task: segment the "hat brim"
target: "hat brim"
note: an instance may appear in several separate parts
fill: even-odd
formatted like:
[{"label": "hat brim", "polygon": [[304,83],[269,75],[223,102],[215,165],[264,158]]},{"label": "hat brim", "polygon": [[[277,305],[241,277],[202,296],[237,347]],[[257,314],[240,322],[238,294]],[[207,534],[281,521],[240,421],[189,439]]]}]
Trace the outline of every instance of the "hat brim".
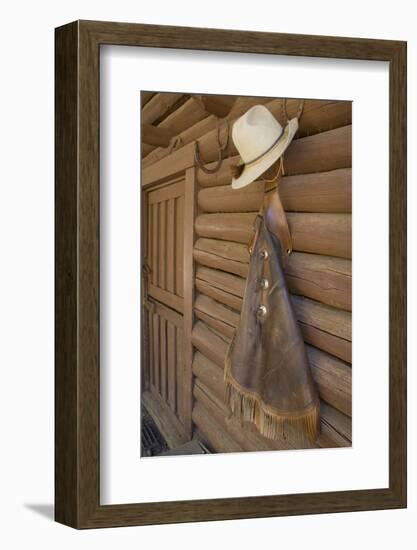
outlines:
[{"label": "hat brim", "polygon": [[232,182],[231,185],[233,189],[238,189],[246,186],[253,182],[275,162],[285,151],[291,142],[298,129],[298,118],[294,118],[290,120],[285,128],[283,135],[274,148],[269,151],[257,161],[249,166],[245,166],[241,174],[238,178],[232,178]]}]

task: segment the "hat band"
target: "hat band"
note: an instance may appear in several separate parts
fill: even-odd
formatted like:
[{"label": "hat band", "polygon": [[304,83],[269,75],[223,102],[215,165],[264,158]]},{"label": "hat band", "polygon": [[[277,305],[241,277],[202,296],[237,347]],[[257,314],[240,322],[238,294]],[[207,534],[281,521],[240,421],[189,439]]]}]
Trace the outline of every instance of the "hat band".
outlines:
[{"label": "hat band", "polygon": [[284,128],[281,128],[281,131],[279,135],[275,141],[262,153],[253,159],[249,161],[244,163],[245,165],[246,166],[252,164],[260,159],[266,154],[278,143],[282,136],[284,132]]}]

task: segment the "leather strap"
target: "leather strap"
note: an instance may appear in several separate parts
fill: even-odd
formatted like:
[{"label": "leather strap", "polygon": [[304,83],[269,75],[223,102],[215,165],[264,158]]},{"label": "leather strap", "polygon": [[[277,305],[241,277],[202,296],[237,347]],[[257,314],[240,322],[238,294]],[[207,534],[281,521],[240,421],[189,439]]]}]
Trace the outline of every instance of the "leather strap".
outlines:
[{"label": "leather strap", "polygon": [[264,218],[268,229],[280,240],[282,249],[282,259],[284,266],[289,258],[288,257],[291,253],[293,248],[291,234],[287,218],[286,213],[283,207],[279,192],[279,184],[284,173],[284,167],[283,156],[279,161],[279,166],[275,176],[269,180],[264,180],[264,189],[263,200],[260,209],[260,213]]},{"label": "leather strap", "polygon": [[286,214],[282,204],[279,192],[279,185],[277,185],[275,191],[268,193],[264,193],[264,216],[266,224],[269,230],[275,234],[280,241],[282,246],[282,254],[284,263],[287,261],[288,257],[291,253],[293,247],[291,234]]}]

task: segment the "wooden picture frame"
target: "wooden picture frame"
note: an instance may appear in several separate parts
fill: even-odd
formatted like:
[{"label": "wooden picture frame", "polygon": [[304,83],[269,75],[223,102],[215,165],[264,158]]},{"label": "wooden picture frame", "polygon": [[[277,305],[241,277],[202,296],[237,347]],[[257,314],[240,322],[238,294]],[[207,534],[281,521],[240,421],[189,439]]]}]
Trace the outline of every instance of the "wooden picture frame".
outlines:
[{"label": "wooden picture frame", "polygon": [[[55,520],[75,528],[92,528],[320,513],[401,508],[406,506],[406,48],[406,42],[332,37],[87,21],[77,21],[56,29],[56,138],[56,222],[55,443]],[[389,63],[390,108],[389,153],[390,246],[389,251],[389,488],[360,490],[255,497],[107,505],[100,505],[100,449],[99,258],[99,164],[99,66],[100,46],[104,44],[315,57],[385,61]],[[189,203],[188,216],[192,220],[194,200],[192,193],[187,199]],[[186,177],[194,177],[190,168]],[[186,325],[190,327],[191,320],[186,318]]]}]

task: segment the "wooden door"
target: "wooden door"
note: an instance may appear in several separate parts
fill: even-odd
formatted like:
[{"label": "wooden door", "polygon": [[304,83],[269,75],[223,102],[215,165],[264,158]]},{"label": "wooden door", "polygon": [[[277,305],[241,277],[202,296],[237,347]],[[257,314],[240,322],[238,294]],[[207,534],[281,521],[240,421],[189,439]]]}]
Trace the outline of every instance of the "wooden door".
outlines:
[{"label": "wooden door", "polygon": [[148,197],[148,261],[150,269],[148,295],[180,313],[183,313],[183,299],[184,295],[183,278],[184,252],[184,179],[149,192]]},{"label": "wooden door", "polygon": [[179,445],[189,439],[191,434],[192,381],[191,364],[187,359],[187,350],[192,349],[190,331],[185,330],[185,324],[190,317],[189,308],[192,313],[192,295],[189,288],[184,292],[185,281],[192,281],[192,254],[190,263],[190,242],[192,247],[194,227],[193,218],[186,209],[186,204],[193,203],[194,189],[194,182],[188,179],[188,187],[184,176],[144,192],[143,197],[145,220],[142,247],[144,253],[144,327],[145,331],[144,384],[148,390],[144,396],[144,402],[171,446]]}]

